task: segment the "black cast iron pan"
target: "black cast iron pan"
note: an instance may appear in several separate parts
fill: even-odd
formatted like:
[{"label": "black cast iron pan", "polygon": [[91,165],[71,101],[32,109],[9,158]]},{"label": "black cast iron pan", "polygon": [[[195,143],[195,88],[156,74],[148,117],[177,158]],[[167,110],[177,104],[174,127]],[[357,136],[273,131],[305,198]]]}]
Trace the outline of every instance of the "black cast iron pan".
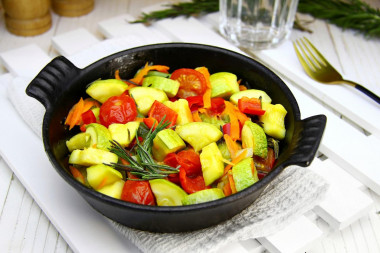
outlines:
[{"label": "black cast iron pan", "polygon": [[[169,43],[144,46],[123,51],[104,58],[80,70],[64,57],[60,56],[54,59],[45,67],[41,71],[29,85],[26,91],[28,95],[35,98],[45,106],[46,110],[42,127],[43,141],[46,153],[55,169],[91,206],[104,215],[126,226],[142,230],[157,232],[180,232],[196,230],[214,225],[226,220],[237,214],[254,202],[267,185],[285,168],[290,165],[308,166],[312,161],[319,146],[326,123],[326,118],[323,114],[301,120],[298,104],[291,92],[281,79],[266,67],[252,59],[237,53],[224,49],[205,45],[181,43]],[[80,96],[86,96],[85,91],[86,85],[97,79],[113,78],[115,71],[119,69],[121,78],[131,78],[138,69],[148,62],[163,65],[168,65],[172,71],[179,68],[193,68],[205,65],[211,73],[222,71],[232,72],[249,84],[249,88],[265,90],[272,99],[274,104],[281,103],[288,112],[285,121],[287,131],[285,139],[281,141],[280,155],[274,169],[264,178],[252,186],[236,194],[219,200],[195,205],[174,207],[146,206],[117,200],[97,192],[82,185],[73,178],[68,170],[67,160],[68,152],[64,142],[74,133],[69,132],[63,124],[63,120],[72,106],[77,102]]]}]

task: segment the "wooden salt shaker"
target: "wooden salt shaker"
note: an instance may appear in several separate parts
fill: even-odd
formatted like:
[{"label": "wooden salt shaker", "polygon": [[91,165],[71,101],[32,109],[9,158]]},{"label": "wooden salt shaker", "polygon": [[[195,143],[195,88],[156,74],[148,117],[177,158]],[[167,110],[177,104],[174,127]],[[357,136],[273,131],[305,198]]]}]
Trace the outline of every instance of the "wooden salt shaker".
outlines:
[{"label": "wooden salt shaker", "polygon": [[14,34],[22,36],[32,36],[40,34],[50,29],[51,25],[51,15],[49,10],[50,8],[50,0],[2,0],[3,7],[5,12],[5,23],[8,31]]},{"label": "wooden salt shaker", "polygon": [[92,11],[94,7],[94,0],[52,0],[52,7],[55,13],[56,13],[61,16],[71,17],[75,17],[84,15]]}]

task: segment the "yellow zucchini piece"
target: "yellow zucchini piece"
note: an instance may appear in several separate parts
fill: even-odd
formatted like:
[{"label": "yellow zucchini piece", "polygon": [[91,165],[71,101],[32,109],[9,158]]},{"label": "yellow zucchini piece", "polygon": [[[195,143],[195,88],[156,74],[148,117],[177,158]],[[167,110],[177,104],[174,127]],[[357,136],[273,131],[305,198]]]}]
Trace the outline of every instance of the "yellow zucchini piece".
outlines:
[{"label": "yellow zucchini piece", "polygon": [[215,126],[209,123],[201,122],[192,122],[179,126],[177,126],[175,130],[183,140],[191,145],[194,149],[197,152],[210,143],[218,141],[224,134]]},{"label": "yellow zucchini piece", "polygon": [[282,140],[285,136],[286,133],[285,124],[284,120],[287,113],[286,109],[280,104],[276,104],[276,105],[266,103],[262,103],[262,109],[265,110],[265,114],[261,116],[259,116],[259,120],[263,123],[263,127],[264,131],[267,135],[271,136],[279,140]]},{"label": "yellow zucchini piece", "polygon": [[216,143],[217,142],[213,142],[203,148],[202,147],[202,151],[200,155],[200,160],[202,168],[203,178],[204,176],[205,185],[207,186],[211,184],[222,176],[224,172],[224,167],[223,158],[221,153]]}]

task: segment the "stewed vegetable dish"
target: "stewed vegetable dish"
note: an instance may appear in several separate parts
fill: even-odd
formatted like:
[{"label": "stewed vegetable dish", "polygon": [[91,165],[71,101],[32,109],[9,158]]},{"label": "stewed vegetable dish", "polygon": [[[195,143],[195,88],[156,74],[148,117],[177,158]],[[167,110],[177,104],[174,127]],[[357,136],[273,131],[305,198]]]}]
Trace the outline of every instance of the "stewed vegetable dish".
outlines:
[{"label": "stewed vegetable dish", "polygon": [[276,161],[279,150],[279,143],[285,136],[286,131],[284,121],[287,112],[281,104],[272,104],[272,100],[264,90],[250,89],[234,73],[224,72],[210,73],[207,67],[171,69],[167,66],[146,63],[131,79],[122,79],[116,70],[114,79],[97,80],[89,84],[86,89],[88,97],[82,98],[72,107],[64,121],[72,136],[65,142],[69,152],[68,164],[73,177],[84,185],[108,196],[137,204],[165,206],[191,205],[218,199],[237,193],[254,184],[270,172]]}]

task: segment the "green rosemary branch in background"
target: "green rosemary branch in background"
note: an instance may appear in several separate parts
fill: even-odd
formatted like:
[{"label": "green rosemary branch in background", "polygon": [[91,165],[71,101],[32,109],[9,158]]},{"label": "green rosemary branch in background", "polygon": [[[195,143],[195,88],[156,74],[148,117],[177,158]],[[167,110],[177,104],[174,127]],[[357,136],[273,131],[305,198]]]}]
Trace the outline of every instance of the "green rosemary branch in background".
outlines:
[{"label": "green rosemary branch in background", "polygon": [[317,0],[319,1],[311,0],[300,0],[298,7],[298,12],[310,14],[316,18],[326,20],[344,29],[353,29],[358,31],[369,37],[380,37],[380,10],[373,8],[367,4],[359,0]]},{"label": "green rosemary branch in background", "polygon": [[[344,29],[353,29],[363,34],[368,37],[375,37],[380,38],[380,10],[373,8],[367,4],[360,0],[299,0],[297,12],[309,14],[316,18],[323,19]],[[190,2],[182,2],[175,4],[165,5],[169,8],[166,9],[149,13],[143,13],[140,19],[133,22],[136,23],[149,23],[154,21],[171,17],[199,15],[219,11],[219,0],[193,0]],[[303,30],[307,30],[296,20],[295,24],[295,28]]]},{"label": "green rosemary branch in background", "polygon": [[149,13],[142,13],[142,17],[138,20],[137,20],[132,23],[149,23],[153,21],[167,18],[172,17],[182,16],[186,16],[186,17],[215,12],[219,10],[219,0],[193,0],[190,2],[180,2],[175,4],[171,4],[165,5],[169,8],[162,10],[156,11]]}]

